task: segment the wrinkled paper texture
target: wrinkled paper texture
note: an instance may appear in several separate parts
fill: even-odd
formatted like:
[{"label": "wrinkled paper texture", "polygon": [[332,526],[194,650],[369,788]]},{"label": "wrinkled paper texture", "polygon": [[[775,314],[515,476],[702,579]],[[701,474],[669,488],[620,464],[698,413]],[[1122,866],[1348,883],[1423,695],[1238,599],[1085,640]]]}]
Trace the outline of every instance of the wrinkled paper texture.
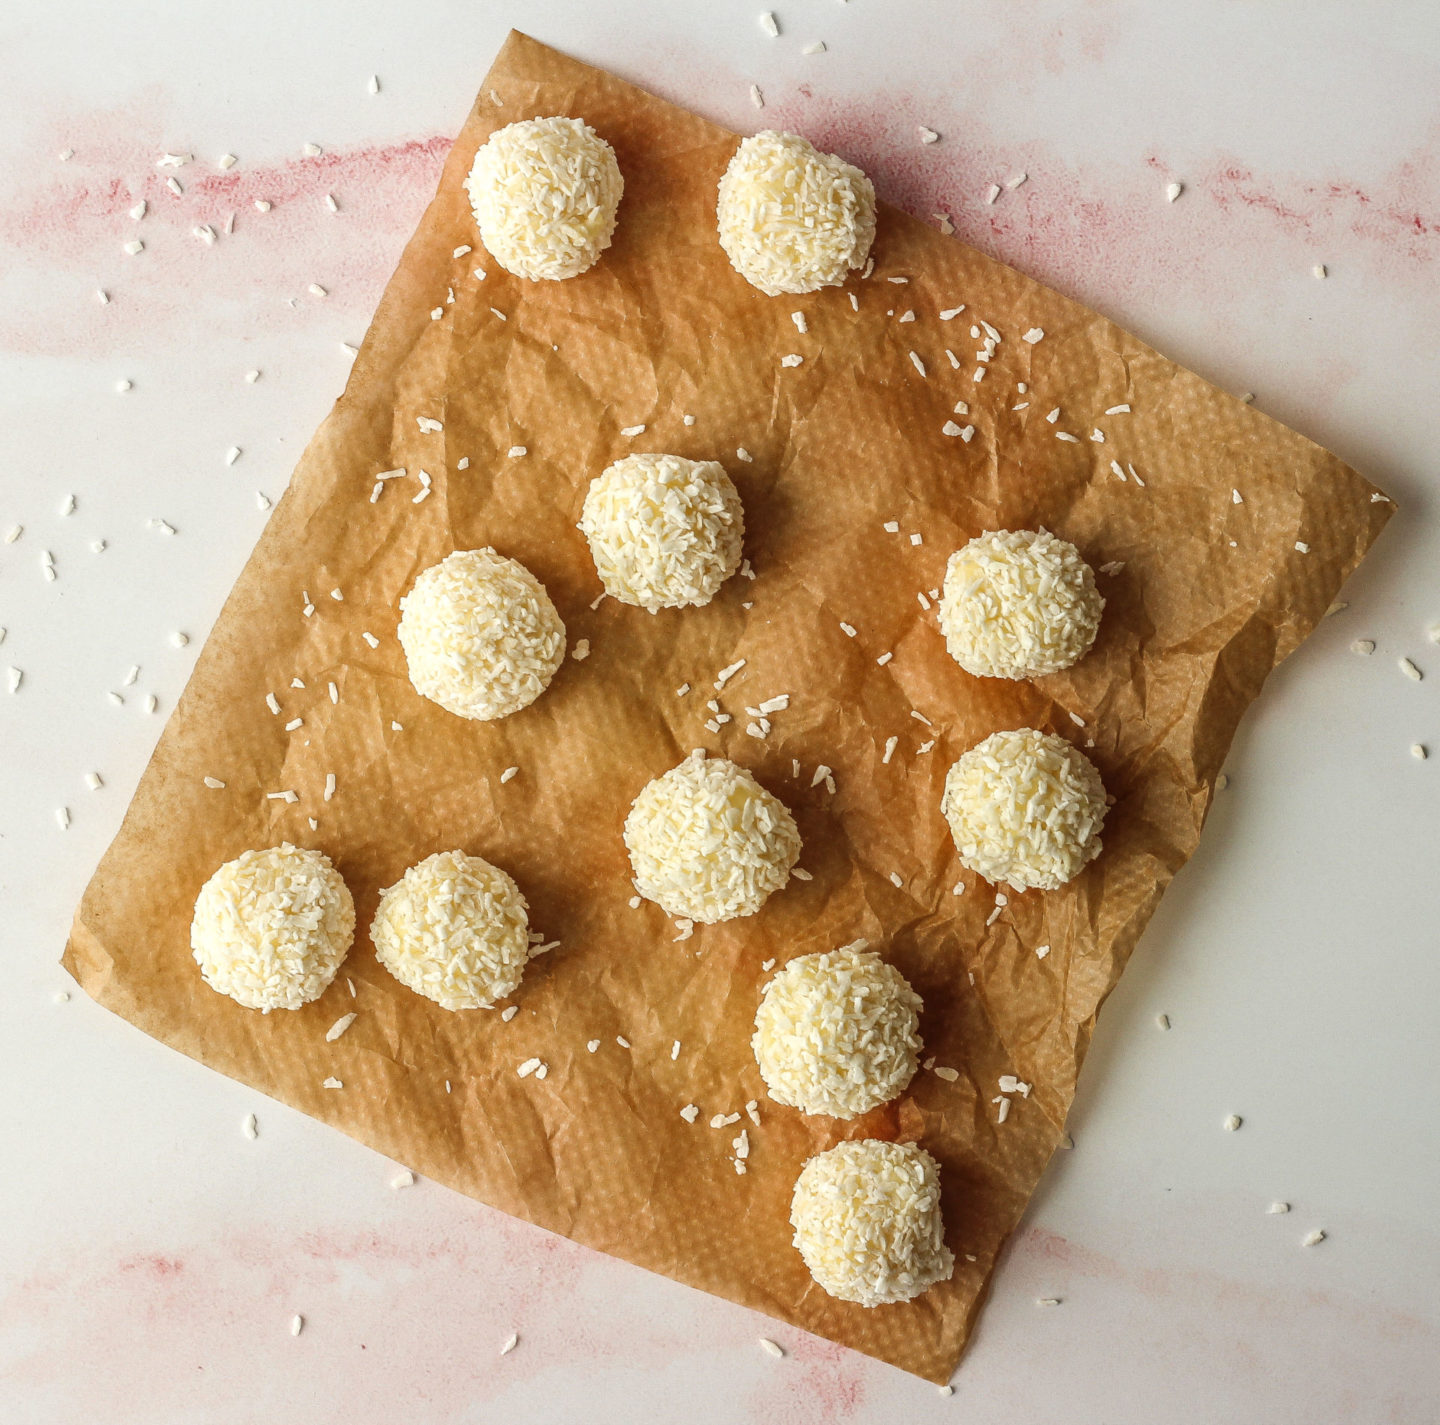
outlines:
[{"label": "wrinkled paper texture", "polygon": [[[1336,457],[1157,354],[1101,317],[890,207],[881,210],[873,276],[801,298],[766,298],[732,272],[715,238],[715,190],[736,135],[516,33],[498,56],[371,326],[345,393],[313,439],[222,613],[130,807],[79,908],[64,962],[94,998],[174,1048],[338,1128],[433,1179],[523,1219],[939,1381],[956,1365],[1000,1251],[1058,1143],[1097,1013],[1170,879],[1193,852],[1236,723],[1272,668],[1312,630],[1393,509]],[[925,1057],[959,1078],[922,1070],[902,1098],[850,1125],[769,1103],[747,1043],[767,963],[864,938],[899,966],[924,998]],[[808,870],[753,917],[681,934],[654,904],[634,908],[621,822],[640,787],[698,746],[734,757],[793,808]],[[462,722],[413,692],[395,635],[398,601],[420,570],[455,550],[488,545],[521,560],[545,583],[585,661],[568,659],[537,704],[497,724]],[[868,1310],[826,1297],[791,1246],[790,1189],[807,1156],[854,1135],[917,1139],[939,1159],[955,1277],[912,1303]],[[339,979],[301,1012],[250,1013],[204,986],[188,948],[190,913],[198,888],[225,859],[281,839],[326,850],[354,890],[360,931]],[[990,731],[1028,725],[1059,732],[1090,752],[1115,799],[1099,860],[1063,891],[1008,896],[960,869],[939,806],[948,765]],[[708,607],[651,614],[604,599],[577,522],[587,484],[612,459],[642,450],[721,460],[744,497],[751,578],[735,576]],[[1096,649],[1072,671],[1028,684],[971,679],[947,655],[929,599],[952,551],[981,530],[1042,525],[1075,542],[1097,570],[1107,606]],[[530,901],[532,926],[561,945],[531,965],[508,1024],[495,1012],[446,1013],[378,967],[367,934],[379,891],[432,851],[480,853],[511,872]],[[507,122],[553,113],[583,116],[616,148],[626,187],[613,246],[588,275],[539,285],[508,276],[483,250],[461,185],[480,143]],[[979,384],[970,324],[984,319],[1003,337]],[[786,693],[768,738],[747,736],[745,707]],[[1033,1084],[998,1125],[999,1077]],[[941,433],[957,401],[970,404],[971,443]],[[707,1126],[756,1098],[762,1125]],[[748,1172],[736,1175],[731,1142],[749,1129]],[[545,1080],[515,1073],[533,1055],[549,1065]],[[407,469],[370,503],[376,472]],[[355,1024],[333,1044],[324,1032],[353,1009]],[[740,658],[745,666],[717,693],[716,672]],[[707,734],[712,698],[732,720]]]}]

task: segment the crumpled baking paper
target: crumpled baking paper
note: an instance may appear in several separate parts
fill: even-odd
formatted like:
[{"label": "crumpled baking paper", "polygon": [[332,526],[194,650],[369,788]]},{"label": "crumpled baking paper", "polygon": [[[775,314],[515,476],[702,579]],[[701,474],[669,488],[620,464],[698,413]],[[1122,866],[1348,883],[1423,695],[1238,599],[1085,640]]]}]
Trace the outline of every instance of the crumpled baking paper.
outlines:
[{"label": "crumpled baking paper", "polygon": [[[1194,850],[1235,725],[1273,667],[1310,632],[1393,511],[1390,502],[1334,456],[1159,355],[1103,318],[892,208],[881,210],[872,275],[803,298],[765,298],[732,272],[715,238],[715,190],[737,136],[516,33],[499,54],[375,317],[344,394],[309,446],[204,649],[117,836],[80,903],[64,962],[91,996],[166,1044],[338,1128],[422,1173],[513,1215],[939,1381],[956,1366],[999,1254],[1058,1144],[1097,1013],[1170,879]],[[850,1124],[804,1116],[769,1102],[747,1044],[767,965],[861,938],[884,951],[922,994],[926,1069],[898,1101]],[[640,787],[698,746],[734,757],[794,809],[807,870],[754,917],[685,934],[648,901],[634,908],[621,822]],[[454,550],[485,545],[522,560],[549,588],[576,651],[532,708],[496,724],[466,723],[414,693],[395,634],[398,600],[420,570]],[[789,1194],[807,1156],[856,1135],[920,1140],[940,1161],[955,1277],[912,1303],[867,1310],[825,1296],[790,1245]],[[287,840],[327,851],[354,890],[361,930],[339,978],[321,1000],[298,1012],[250,1013],[204,986],[188,949],[190,909],[205,878],[245,848]],[[939,806],[946,769],[990,731],[1028,725],[1060,732],[1088,751],[1115,797],[1100,859],[1062,892],[1004,895],[959,868]],[[745,500],[747,566],[707,608],[651,614],[604,599],[577,522],[587,483],[617,456],[640,450],[722,460]],[[1043,525],[1074,541],[1097,570],[1107,606],[1096,649],[1072,671],[1026,684],[971,679],[946,654],[933,603],[949,553],[981,530]],[[519,1014],[445,1012],[401,986],[377,965],[366,933],[380,890],[429,853],[457,847],[510,871],[530,901],[533,927],[560,946],[534,962],[513,1000]],[[626,184],[614,245],[590,273],[559,284],[513,279],[484,253],[461,186],[477,147],[500,125],[550,113],[582,116],[615,146]],[[757,739],[745,709],[784,692],[791,703]],[[1002,337],[988,364],[969,328],[984,320]],[[999,1122],[1002,1074],[1027,1084]],[[733,1141],[744,1127],[751,1145],[740,1176]],[[406,469],[370,503],[377,472]],[[352,1010],[355,1024],[333,1043],[325,1030]],[[515,1072],[533,1056],[548,1066],[544,1079]],[[730,719],[709,734],[712,700]]]}]

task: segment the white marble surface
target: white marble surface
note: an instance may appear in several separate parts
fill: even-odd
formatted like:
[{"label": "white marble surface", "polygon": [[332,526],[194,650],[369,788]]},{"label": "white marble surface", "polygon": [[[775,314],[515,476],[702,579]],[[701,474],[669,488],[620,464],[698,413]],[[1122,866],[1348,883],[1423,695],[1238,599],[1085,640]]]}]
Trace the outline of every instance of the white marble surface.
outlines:
[{"label": "white marble surface", "polygon": [[[1423,1422],[1440,1396],[1440,1133],[1436,849],[1440,818],[1440,543],[1435,390],[1440,382],[1440,13],[1431,4],[1187,5],[787,0],[769,40],[752,4],[319,0],[206,6],[15,0],[1,17],[0,528],[25,527],[0,553],[0,663],[24,670],[18,693],[0,692],[0,1142],[0,1415],[6,1422],[421,1421],[808,1421]],[[882,193],[924,214],[947,209],[965,238],[1074,294],[1338,452],[1395,495],[1402,508],[1335,617],[1278,673],[1243,728],[1201,851],[1173,888],[1101,1022],[1072,1120],[1077,1146],[1045,1179],[949,1397],[899,1373],[532,1230],[427,1184],[393,1192],[394,1164],[158,1046],[72,992],[57,962],[74,902],[113,832],[196,651],[264,521],[254,491],[274,497],[348,372],[340,341],[358,339],[489,60],[511,24],[735,126],[795,125],[871,167]],[[235,233],[208,248],[189,231],[234,207],[209,182],[226,150],[242,183]],[[195,153],[179,198],[160,188],[153,162],[165,150]],[[117,193],[144,182],[153,211],[135,223]],[[1022,168],[1030,181],[987,208],[985,189]],[[248,200],[263,188],[278,200],[263,222]],[[778,1362],[756,1348],[761,1333],[787,1346]],[[1416,685],[1396,669],[1404,654],[1428,674]],[[922,150],[916,123],[943,135]]]}]

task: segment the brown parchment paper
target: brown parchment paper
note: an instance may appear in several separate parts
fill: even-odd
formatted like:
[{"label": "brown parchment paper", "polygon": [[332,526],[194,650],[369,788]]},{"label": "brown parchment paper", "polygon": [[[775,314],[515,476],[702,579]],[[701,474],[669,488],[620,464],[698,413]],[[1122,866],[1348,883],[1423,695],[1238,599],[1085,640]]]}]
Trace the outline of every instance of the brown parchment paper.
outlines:
[{"label": "brown parchment paper", "polygon": [[[961,1354],[996,1260],[1058,1142],[1096,1016],[1169,880],[1193,852],[1236,723],[1271,669],[1312,630],[1393,509],[1339,459],[1163,358],[1101,317],[889,207],[880,216],[873,277],[802,298],[767,299],[732,272],[715,238],[715,191],[736,135],[515,33],[499,54],[372,324],[345,393],[310,445],[221,615],[129,809],[78,910],[64,962],[92,996],[160,1040],[508,1213],[934,1379],[944,1380]],[[901,1100],[849,1125],[770,1105],[747,1045],[766,963],[865,937],[886,952],[923,995],[925,1051],[959,1080],[922,1071]],[[700,745],[746,764],[795,811],[811,882],[794,881],[755,917],[697,931],[687,941],[653,904],[633,908],[621,822],[640,786]],[[543,579],[586,661],[568,660],[536,705],[498,724],[467,724],[414,694],[395,635],[398,599],[421,569],[453,550],[491,543]],[[912,1303],[867,1311],[820,1292],[790,1244],[789,1195],[803,1161],[844,1136],[916,1138],[940,1159],[955,1278]],[[353,889],[361,928],[340,979],[301,1012],[249,1013],[204,986],[188,951],[188,925],[198,887],[228,857],[285,838],[329,852]],[[938,804],[949,763],[992,730],[1028,725],[1059,731],[1090,751],[1115,798],[1100,859],[1063,892],[1008,897],[960,870]],[[721,459],[744,496],[752,580],[736,576],[708,608],[649,614],[605,600],[576,523],[587,482],[615,457],[642,449]],[[1108,605],[1096,649],[1072,672],[1020,685],[968,678],[951,660],[917,593],[939,587],[948,553],[980,530],[1044,525],[1075,542],[1097,568]],[[380,970],[366,935],[379,890],[428,853],[458,846],[511,871],[531,902],[532,926],[562,945],[531,966],[507,1024],[497,1012],[445,1013]],[[613,248],[580,279],[533,285],[506,275],[482,250],[461,185],[478,145],[506,122],[557,113],[582,116],[615,146],[627,185]],[[792,700],[763,741],[747,736],[745,707],[783,692]],[[979,385],[969,324],[983,317],[1004,339]],[[998,1076],[1011,1072],[1034,1086],[997,1126]],[[973,443],[940,433],[957,399],[970,402]],[[706,1126],[757,1098],[763,1125]],[[412,472],[369,503],[374,474],[398,466]],[[730,1141],[749,1127],[748,1174],[735,1174]],[[717,695],[716,671],[742,657],[746,667]],[[515,1074],[534,1055],[550,1066],[544,1081]],[[350,1009],[359,1017],[334,1044],[324,1032]],[[820,763],[835,769],[836,793],[810,783]],[[733,720],[707,735],[712,697]],[[422,467],[434,494],[413,504]]]}]

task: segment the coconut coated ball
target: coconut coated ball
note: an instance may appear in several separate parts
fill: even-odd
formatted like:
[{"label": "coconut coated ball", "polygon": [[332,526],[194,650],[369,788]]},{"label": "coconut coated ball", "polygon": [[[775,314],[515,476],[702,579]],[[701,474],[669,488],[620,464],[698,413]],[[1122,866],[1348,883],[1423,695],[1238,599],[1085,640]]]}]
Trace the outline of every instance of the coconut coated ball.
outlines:
[{"label": "coconut coated ball", "polygon": [[723,758],[707,759],[701,751],[645,786],[634,801],[623,832],[638,892],[672,915],[708,924],[754,914],[772,893],[785,885],[802,845],[792,814],[747,771]]},{"label": "coconut coated ball", "polygon": [[831,1296],[868,1307],[909,1301],[953,1274],[954,1256],[944,1241],[938,1166],[930,1154],[917,1146],[874,1140],[845,1141],[811,1159],[800,1172],[793,1192],[791,1214],[795,1244],[815,1281]]},{"label": "coconut coated ball", "polygon": [[571,278],[589,269],[610,244],[624,185],[613,149],[580,119],[559,116],[521,121],[498,130],[479,150],[465,184],[485,247],[506,271],[535,281]]},{"label": "coconut coated ball", "polygon": [[355,913],[351,894],[326,854],[285,843],[278,847],[248,850],[220,867],[206,882],[196,898],[191,929],[191,950],[206,983],[243,1006],[268,1013],[272,1009],[296,1009],[318,998],[331,984],[354,939]]},{"label": "coconut coated ball", "polygon": [[565,655],[565,628],[543,585],[523,565],[488,548],[456,552],[422,572],[400,604],[399,639],[405,653],[410,679],[416,691],[458,716],[485,721],[503,718],[528,706],[546,689]]},{"label": "coconut coated ball", "polygon": [[1108,802],[1100,774],[1087,757],[1063,738],[1031,729],[997,732],[958,758],[948,773],[941,804],[962,863],[992,883],[1005,882],[1019,892],[1034,888],[1054,890],[1074,878],[1102,849],[1101,833]]},{"label": "coconut coated ball", "polygon": [[849,272],[864,265],[877,227],[873,184],[860,170],[834,155],[818,152],[808,140],[793,134],[764,131],[742,141],[720,182],[717,212],[720,243],[735,270],[766,295],[802,294],[843,283]]},{"label": "coconut coated ball", "polygon": [[851,1119],[893,1099],[905,1089],[916,1072],[921,1042],[917,1029],[922,1002],[901,973],[859,942],[830,952],[800,956],[790,961],[766,986],[756,1017],[752,1048],[772,1100],[808,1113]]},{"label": "coconut coated ball", "polygon": [[404,985],[449,1010],[486,1008],[514,992],[520,983],[530,955],[527,903],[510,875],[483,859],[457,851],[436,853],[407,870],[399,882],[382,892],[370,932],[379,962]]},{"label": "coconut coated ball", "polygon": [[949,557],[940,606],[940,623],[950,655],[969,673],[985,677],[1028,679],[1064,670],[1082,659],[1094,642],[1105,601],[1096,589],[1093,571],[1073,545],[1043,530],[986,532]]},{"label": "coconut coated ball", "polygon": [[593,481],[586,496],[580,524],[606,592],[621,602],[650,610],[706,604],[739,566],[744,529],[743,510],[738,492],[722,466],[715,461],[695,461],[672,455],[636,454],[615,462]]}]

